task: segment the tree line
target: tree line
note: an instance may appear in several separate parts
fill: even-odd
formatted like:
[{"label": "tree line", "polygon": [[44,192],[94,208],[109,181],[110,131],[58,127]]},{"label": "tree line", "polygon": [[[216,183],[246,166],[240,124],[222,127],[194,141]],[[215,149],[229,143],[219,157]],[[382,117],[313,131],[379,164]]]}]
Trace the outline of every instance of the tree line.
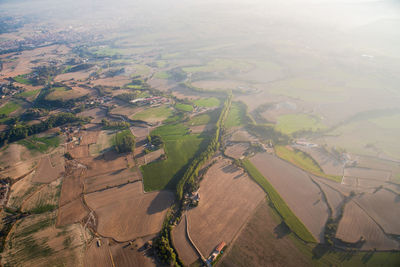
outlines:
[{"label": "tree line", "polygon": [[10,128],[0,134],[0,145],[11,142],[17,141],[25,138],[32,135],[43,132],[52,128],[60,126],[69,123],[81,123],[88,122],[87,118],[78,117],[71,113],[62,113],[50,116],[48,119],[37,124],[32,125],[28,125],[24,123],[17,122],[16,124],[10,126]]}]

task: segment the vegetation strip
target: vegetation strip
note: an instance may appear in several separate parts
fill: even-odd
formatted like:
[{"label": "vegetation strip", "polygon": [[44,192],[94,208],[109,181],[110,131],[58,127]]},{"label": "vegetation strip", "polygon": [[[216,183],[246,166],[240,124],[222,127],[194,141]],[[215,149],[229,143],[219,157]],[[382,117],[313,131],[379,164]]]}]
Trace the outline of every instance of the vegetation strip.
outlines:
[{"label": "vegetation strip", "polygon": [[282,198],[279,194],[267,180],[256,168],[256,167],[247,159],[241,161],[242,165],[248,173],[250,177],[252,177],[256,183],[260,185],[264,190],[267,194],[271,204],[272,204],[277,211],[291,230],[301,239],[306,242],[311,242],[315,244],[316,240],[304,225],[296,216],[290,209]]},{"label": "vegetation strip", "polygon": [[283,146],[275,146],[276,155],[282,159],[287,161],[308,172],[317,176],[329,179],[340,183],[342,177],[338,176],[330,175],[324,173],[322,169],[316,161],[310,156],[306,153],[299,150],[295,149],[293,151]]},{"label": "vegetation strip", "polygon": [[220,141],[223,131],[224,123],[230,109],[233,95],[229,94],[225,102],[219,118],[216,124],[216,128],[214,136],[211,140],[206,150],[199,155],[196,159],[194,159],[177,185],[176,191],[176,195],[179,201],[179,207],[172,207],[163,224],[160,236],[156,239],[154,243],[157,255],[162,262],[169,264],[172,266],[182,266],[184,265],[172,243],[171,235],[171,231],[174,225],[180,220],[182,215],[183,199],[184,192],[189,192],[194,190],[196,186],[195,181],[199,171],[205,162],[219,149]]}]

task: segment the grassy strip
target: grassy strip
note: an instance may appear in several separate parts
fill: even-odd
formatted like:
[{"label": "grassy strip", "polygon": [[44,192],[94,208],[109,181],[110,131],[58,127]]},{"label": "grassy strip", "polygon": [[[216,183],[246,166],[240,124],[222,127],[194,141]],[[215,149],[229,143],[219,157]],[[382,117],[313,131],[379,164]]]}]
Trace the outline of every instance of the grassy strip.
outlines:
[{"label": "grassy strip", "polygon": [[194,111],[193,110],[193,106],[188,104],[177,103],[175,106],[175,108],[181,111],[188,112]]},{"label": "grassy strip", "polygon": [[56,136],[39,137],[35,137],[35,136],[18,141],[19,144],[23,145],[30,150],[37,151],[44,153],[51,147],[58,147],[60,142],[59,135],[54,135]]},{"label": "grassy strip", "polygon": [[205,125],[211,123],[216,123],[217,120],[219,115],[220,109],[216,109],[212,111],[192,117],[190,121],[189,120],[188,125],[193,126],[201,125]]},{"label": "grassy strip", "polygon": [[28,98],[34,96],[35,96],[42,90],[40,89],[35,89],[37,90],[25,91],[16,95],[16,97]]},{"label": "grassy strip", "polygon": [[17,76],[12,78],[14,81],[19,83],[27,85],[31,85],[32,83],[28,78],[27,80],[26,75],[19,75]]},{"label": "grassy strip", "polygon": [[18,103],[11,101],[7,103],[1,107],[0,108],[0,114],[8,115],[13,112],[19,108],[20,108],[20,105]]},{"label": "grassy strip", "polygon": [[218,107],[220,105],[220,101],[219,99],[214,97],[209,97],[211,98],[204,98],[193,101],[195,102],[193,103],[199,107]]},{"label": "grassy strip", "polygon": [[300,220],[296,216],[290,209],[282,198],[279,194],[267,180],[256,168],[248,159],[242,161],[242,164],[251,177],[260,185],[267,194],[271,202],[275,208],[282,217],[288,226],[298,237],[307,242],[315,243],[316,241],[312,235]]},{"label": "grassy strip", "polygon": [[311,157],[307,154],[299,150],[291,150],[284,146],[275,146],[275,151],[277,156],[291,163],[308,172],[317,176],[323,177],[337,182],[341,182],[342,177],[340,176],[329,175],[324,173],[322,169],[316,161]]},{"label": "grassy strip", "polygon": [[246,110],[246,105],[240,102],[233,102],[230,110],[226,119],[226,123],[225,124],[227,128],[229,128],[237,126],[241,126],[245,124]]},{"label": "grassy strip", "polygon": [[145,120],[153,118],[157,118],[160,119],[165,118],[165,119],[171,116],[173,112],[172,111],[169,107],[163,106],[159,106],[161,107],[149,108],[135,114],[131,117],[131,119],[136,120]]}]

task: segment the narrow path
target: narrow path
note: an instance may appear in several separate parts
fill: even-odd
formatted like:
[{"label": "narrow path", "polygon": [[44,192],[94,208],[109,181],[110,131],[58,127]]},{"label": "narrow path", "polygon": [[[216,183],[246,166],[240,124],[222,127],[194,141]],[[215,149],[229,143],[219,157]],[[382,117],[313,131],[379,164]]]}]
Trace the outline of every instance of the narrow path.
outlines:
[{"label": "narrow path", "polygon": [[190,242],[192,246],[196,251],[197,253],[200,257],[203,262],[206,263],[206,259],[202,254],[199,249],[195,244],[191,238],[189,232],[189,223],[187,213],[185,213],[186,232],[187,237]]}]

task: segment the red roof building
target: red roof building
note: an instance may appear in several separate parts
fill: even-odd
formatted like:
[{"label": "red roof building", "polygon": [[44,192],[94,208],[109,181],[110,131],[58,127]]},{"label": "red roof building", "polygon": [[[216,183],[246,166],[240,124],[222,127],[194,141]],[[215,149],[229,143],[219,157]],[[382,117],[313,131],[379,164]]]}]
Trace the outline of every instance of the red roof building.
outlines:
[{"label": "red roof building", "polygon": [[226,245],[226,244],[224,241],[222,242],[217,246],[215,250],[216,250],[219,254],[222,250]]}]

